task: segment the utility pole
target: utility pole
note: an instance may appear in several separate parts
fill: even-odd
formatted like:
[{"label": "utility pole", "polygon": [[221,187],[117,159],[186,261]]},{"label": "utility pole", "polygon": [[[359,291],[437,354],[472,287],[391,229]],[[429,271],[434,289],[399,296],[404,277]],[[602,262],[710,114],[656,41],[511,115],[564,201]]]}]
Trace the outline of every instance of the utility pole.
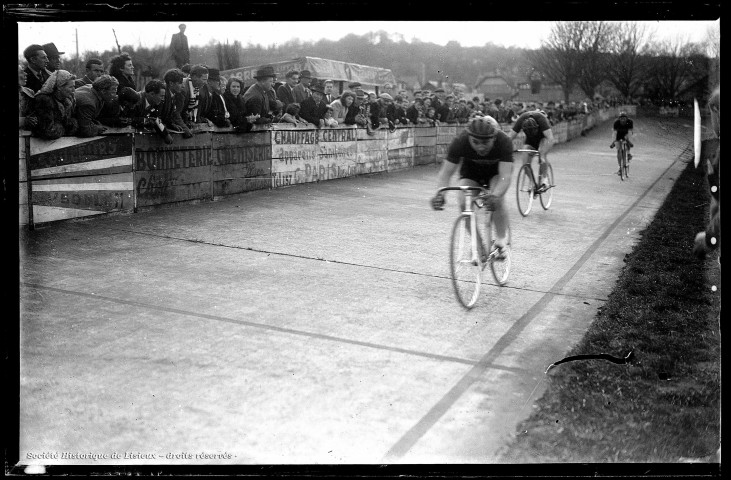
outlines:
[{"label": "utility pole", "polygon": [[77,75],[79,73],[80,61],[79,53],[78,38],[78,28],[75,29],[76,47],[76,71]]}]

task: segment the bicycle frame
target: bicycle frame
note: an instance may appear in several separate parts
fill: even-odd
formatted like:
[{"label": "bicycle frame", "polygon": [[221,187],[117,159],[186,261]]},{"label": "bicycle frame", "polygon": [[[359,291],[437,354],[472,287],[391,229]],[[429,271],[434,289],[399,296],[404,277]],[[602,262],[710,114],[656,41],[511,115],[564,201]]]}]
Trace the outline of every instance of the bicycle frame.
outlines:
[{"label": "bicycle frame", "polygon": [[[478,199],[473,199],[473,194],[482,194],[486,195],[490,192],[483,187],[461,186],[455,187],[444,187],[439,189],[438,193],[449,191],[462,191],[465,195],[465,203],[462,210],[461,216],[467,216],[470,220],[470,226],[472,246],[472,256],[471,260],[482,267],[483,263],[481,257],[477,254],[479,245],[477,243],[478,236],[476,216],[477,211],[473,207],[473,203],[478,201]],[[493,239],[487,238],[488,242]],[[477,204],[480,208],[483,206]]]},{"label": "bicycle frame", "polygon": [[530,149],[517,149],[516,152],[523,153],[529,153],[529,161],[526,163],[531,166],[530,170],[531,174],[531,180],[534,187],[534,191],[537,183],[532,167],[532,163],[533,157],[538,157],[538,164],[540,170],[540,164],[544,162],[540,153],[538,150]]}]

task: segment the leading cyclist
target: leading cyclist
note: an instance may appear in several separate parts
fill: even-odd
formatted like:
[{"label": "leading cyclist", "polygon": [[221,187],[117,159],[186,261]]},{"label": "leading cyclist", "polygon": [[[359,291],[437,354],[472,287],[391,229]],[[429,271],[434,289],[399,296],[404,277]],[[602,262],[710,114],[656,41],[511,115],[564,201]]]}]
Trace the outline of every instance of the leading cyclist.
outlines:
[{"label": "leading cyclist", "polygon": [[[538,110],[534,110],[523,113],[519,116],[508,135],[511,142],[522,130],[525,135],[525,139],[523,149],[530,148],[534,150],[538,150],[543,161],[539,163],[539,184],[542,184],[544,190],[550,187],[548,184],[547,169],[545,161],[547,161],[547,154],[554,143],[554,138],[550,123],[545,112]],[[530,162],[531,155],[523,152],[521,165]]]},{"label": "leading cyclist", "polygon": [[[499,249],[498,255],[503,256],[508,241],[507,236],[509,224],[507,213],[503,203],[503,198],[510,185],[513,166],[513,146],[507,135],[501,129],[497,121],[490,116],[478,115],[471,119],[466,129],[455,137],[449,146],[446,161],[444,161],[438,174],[437,189],[447,187],[452,176],[460,165],[460,186],[487,187],[493,196],[490,200],[494,208],[493,218],[495,222],[496,234],[493,247]],[[438,193],[430,202],[435,210],[442,210],[445,202],[443,194]],[[461,212],[464,202],[464,194],[459,191],[460,199],[459,206]]]},{"label": "leading cyclist", "polygon": [[[633,133],[633,121],[630,119],[625,111],[621,111],[618,118],[614,123],[613,128],[613,140],[609,148],[614,148],[617,141],[625,139],[627,143],[627,159],[628,163],[632,159],[632,155],[629,152],[633,145],[630,139]],[[619,149],[617,153],[617,158],[620,169],[617,173],[621,175],[621,161]]]}]

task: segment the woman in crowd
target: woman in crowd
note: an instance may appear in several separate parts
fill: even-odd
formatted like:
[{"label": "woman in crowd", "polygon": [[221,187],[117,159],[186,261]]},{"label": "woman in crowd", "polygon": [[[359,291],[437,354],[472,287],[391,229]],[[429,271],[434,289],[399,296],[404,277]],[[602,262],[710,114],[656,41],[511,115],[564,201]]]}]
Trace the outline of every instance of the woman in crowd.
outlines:
[{"label": "woman in crowd", "polygon": [[75,105],[74,93],[75,89],[75,76],[66,70],[56,70],[50,76],[36,95],[34,99],[34,116],[38,119],[37,124],[32,130],[34,135],[46,139],[56,139],[64,135],[74,135],[79,127],[77,121],[73,116]]},{"label": "woman in crowd", "polygon": [[253,126],[253,122],[246,113],[245,103],[243,100],[243,93],[244,87],[243,80],[237,77],[232,76],[228,81],[223,96],[226,107],[230,115],[230,120],[233,127],[240,132],[247,132],[251,130]]},{"label": "woman in crowd", "polygon": [[313,125],[300,117],[299,115],[301,108],[300,103],[294,102],[296,103],[290,103],[287,107],[279,122],[288,123],[302,127],[311,126]]},{"label": "woman in crowd", "polygon": [[18,69],[18,86],[19,108],[19,129],[25,129],[29,130],[37,125],[37,117],[32,116],[35,93],[31,89],[26,87],[27,75],[23,66],[19,64]]},{"label": "woman in crowd", "polygon": [[346,90],[341,95],[339,98],[334,100],[330,105],[333,110],[333,117],[340,125],[344,124],[349,111],[356,108],[354,105],[356,97],[352,91]]},{"label": "woman in crowd", "polygon": [[119,81],[119,87],[120,91],[124,87],[129,87],[137,91],[136,82],[134,75],[134,68],[132,60],[129,54],[124,52],[119,55],[112,57],[110,61],[109,74],[114,77]]}]

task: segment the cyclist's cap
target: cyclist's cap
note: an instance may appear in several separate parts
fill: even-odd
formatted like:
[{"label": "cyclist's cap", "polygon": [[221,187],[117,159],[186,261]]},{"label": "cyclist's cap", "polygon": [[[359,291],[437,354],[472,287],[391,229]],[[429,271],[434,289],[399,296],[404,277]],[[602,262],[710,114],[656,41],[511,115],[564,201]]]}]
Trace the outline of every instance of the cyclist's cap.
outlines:
[{"label": "cyclist's cap", "polygon": [[475,116],[470,122],[467,127],[467,131],[469,135],[477,138],[488,139],[494,138],[500,129],[498,122],[492,117],[488,115],[481,115],[479,116]]}]

